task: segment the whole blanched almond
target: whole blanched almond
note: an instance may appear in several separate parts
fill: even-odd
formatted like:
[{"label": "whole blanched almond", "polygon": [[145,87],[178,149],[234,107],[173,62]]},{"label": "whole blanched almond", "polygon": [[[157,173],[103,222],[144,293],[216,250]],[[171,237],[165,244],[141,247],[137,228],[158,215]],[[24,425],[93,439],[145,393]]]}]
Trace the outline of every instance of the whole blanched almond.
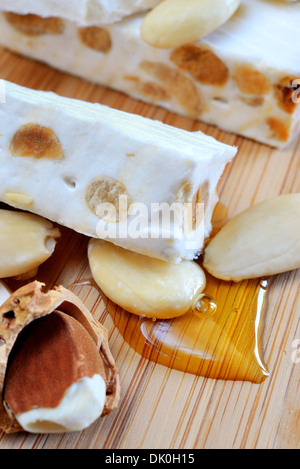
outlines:
[{"label": "whole blanched almond", "polygon": [[239,214],[230,220],[212,240],[205,249],[204,262],[204,268],[214,276],[221,279],[237,281],[249,278],[255,278],[272,275],[300,268],[300,193],[279,196],[257,204]]},{"label": "whole blanched almond", "polygon": [[34,270],[51,256],[56,246],[56,240],[60,235],[59,229],[54,227],[51,222],[41,217],[29,213],[6,210],[0,210],[0,278],[18,276]]},{"label": "whole blanched almond", "polygon": [[94,280],[107,297],[127,311],[137,315],[160,319],[169,319],[183,315],[192,307],[197,297],[205,289],[206,281],[204,272],[195,262],[186,260],[176,265],[129,251],[105,241],[92,239],[89,243],[88,253],[89,263]]},{"label": "whole blanched almond", "polygon": [[141,34],[144,41],[155,47],[162,48],[172,48],[180,46],[187,43],[193,42],[205,36],[226,22],[234,13],[240,4],[240,0],[165,0],[147,14],[143,22],[141,30]]}]

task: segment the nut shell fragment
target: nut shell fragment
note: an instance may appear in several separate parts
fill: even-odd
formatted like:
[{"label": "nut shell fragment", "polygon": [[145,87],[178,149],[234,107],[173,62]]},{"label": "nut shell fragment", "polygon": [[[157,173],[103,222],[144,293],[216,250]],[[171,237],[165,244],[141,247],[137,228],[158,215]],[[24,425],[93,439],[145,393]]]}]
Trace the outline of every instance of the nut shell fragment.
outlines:
[{"label": "nut shell fragment", "polygon": [[[86,377],[92,378],[96,374],[105,376],[105,372],[101,358],[95,343],[85,328],[73,317],[59,311],[55,311],[49,315],[34,321],[23,330],[14,346],[6,373],[4,392],[4,406],[10,408],[15,416],[37,408],[57,408],[61,402],[66,392],[73,384]],[[22,394],[20,395],[20,383],[22,387]]]},{"label": "nut shell fragment", "polygon": [[117,407],[120,396],[120,383],[118,370],[115,365],[114,359],[110,351],[108,343],[108,337],[106,328],[96,321],[88,310],[78,297],[68,290],[61,286],[56,287],[52,290],[44,293],[42,290],[44,285],[42,283],[35,281],[21,288],[12,294],[8,300],[0,307],[0,393],[1,397],[0,408],[0,428],[7,433],[12,433],[23,430],[13,416],[8,414],[3,406],[3,390],[9,355],[15,343],[17,338],[23,329],[34,320],[50,314],[56,310],[58,310],[71,316],[81,323],[89,333],[94,341],[98,349],[104,365],[106,382],[106,399],[102,417],[108,414]]}]

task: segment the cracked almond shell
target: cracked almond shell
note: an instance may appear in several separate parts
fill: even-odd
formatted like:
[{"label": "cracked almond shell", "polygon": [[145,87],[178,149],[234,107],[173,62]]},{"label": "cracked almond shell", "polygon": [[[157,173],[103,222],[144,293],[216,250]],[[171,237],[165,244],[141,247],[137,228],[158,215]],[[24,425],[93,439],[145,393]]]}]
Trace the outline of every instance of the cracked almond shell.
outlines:
[{"label": "cracked almond shell", "polygon": [[93,339],[98,349],[104,364],[106,383],[106,399],[102,416],[106,415],[118,407],[120,396],[120,386],[119,373],[112,355],[109,348],[107,331],[105,327],[95,320],[90,312],[75,294],[61,286],[56,287],[52,290],[47,292],[43,292],[44,284],[36,281],[22,287],[12,294],[8,299],[0,308],[0,394],[1,398],[0,403],[0,429],[8,433],[18,432],[23,430],[13,416],[8,414],[3,405],[3,395],[5,378],[9,356],[18,336],[25,327],[33,321],[50,314],[56,310],[59,310],[73,317],[84,326]]}]

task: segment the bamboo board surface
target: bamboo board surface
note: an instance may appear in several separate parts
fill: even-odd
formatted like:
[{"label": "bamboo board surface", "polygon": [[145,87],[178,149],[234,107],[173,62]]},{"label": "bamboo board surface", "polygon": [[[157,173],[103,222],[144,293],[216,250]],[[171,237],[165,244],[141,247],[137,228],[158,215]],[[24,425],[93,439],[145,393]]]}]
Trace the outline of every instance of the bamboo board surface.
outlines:
[{"label": "bamboo board surface", "polygon": [[[70,288],[76,293],[91,311],[108,329],[110,346],[120,372],[122,389],[119,409],[81,433],[50,435],[32,435],[23,433],[10,435],[0,434],[0,449],[20,448],[25,449],[187,449],[288,449],[300,447],[300,401],[299,397],[300,355],[297,350],[300,340],[299,312],[300,308],[300,270],[276,276],[269,293],[267,310],[265,314],[264,347],[264,357],[271,375],[260,385],[248,382],[213,380],[179,372],[148,361],[136,353],[124,340],[112,320],[107,308],[107,302],[93,286],[84,284],[84,280],[91,277],[86,254],[87,238],[62,228],[62,237],[52,258],[39,269],[38,279],[51,287],[58,283]],[[175,115],[165,110],[136,101],[122,94],[55,71],[46,66],[20,57],[0,48],[0,77],[34,89],[50,90],[62,95],[104,104],[129,112],[160,120],[170,125],[192,131],[201,130],[221,141],[239,147],[238,156],[225,172],[219,187],[220,202],[227,208],[230,217],[256,202],[284,193],[300,192],[300,137],[285,150],[280,151],[231,134],[227,134],[216,128]]]}]

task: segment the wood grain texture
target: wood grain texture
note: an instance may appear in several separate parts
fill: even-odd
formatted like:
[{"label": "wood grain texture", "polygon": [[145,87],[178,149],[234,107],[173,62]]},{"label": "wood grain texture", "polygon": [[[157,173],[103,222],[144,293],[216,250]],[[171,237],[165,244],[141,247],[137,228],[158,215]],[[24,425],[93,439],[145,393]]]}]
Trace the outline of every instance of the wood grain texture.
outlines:
[{"label": "wood grain texture", "polygon": [[[264,356],[271,376],[262,384],[214,380],[181,373],[147,361],[132,350],[124,341],[108,313],[106,299],[92,286],[84,284],[84,280],[91,277],[86,254],[87,238],[63,228],[63,235],[52,258],[40,268],[38,278],[50,287],[57,283],[72,289],[100,321],[108,328],[110,346],[120,371],[122,389],[120,407],[116,412],[94,424],[84,432],[60,435],[0,434],[0,449],[20,448],[25,449],[107,448],[120,449],[220,449],[287,449],[300,447],[300,404],[299,400],[300,356],[297,346],[300,336],[299,312],[300,308],[299,270],[274,277],[268,300],[264,338]],[[34,89],[50,90],[62,95],[104,104],[129,112],[160,120],[170,125],[193,131],[201,130],[221,141],[239,147],[238,156],[226,171],[219,186],[220,201],[227,207],[229,217],[257,202],[283,193],[300,192],[300,137],[285,150],[280,151],[234,135],[225,133],[213,127],[178,116],[156,107],[133,100],[122,94],[55,71],[44,65],[35,63],[0,48],[0,77]]]}]

